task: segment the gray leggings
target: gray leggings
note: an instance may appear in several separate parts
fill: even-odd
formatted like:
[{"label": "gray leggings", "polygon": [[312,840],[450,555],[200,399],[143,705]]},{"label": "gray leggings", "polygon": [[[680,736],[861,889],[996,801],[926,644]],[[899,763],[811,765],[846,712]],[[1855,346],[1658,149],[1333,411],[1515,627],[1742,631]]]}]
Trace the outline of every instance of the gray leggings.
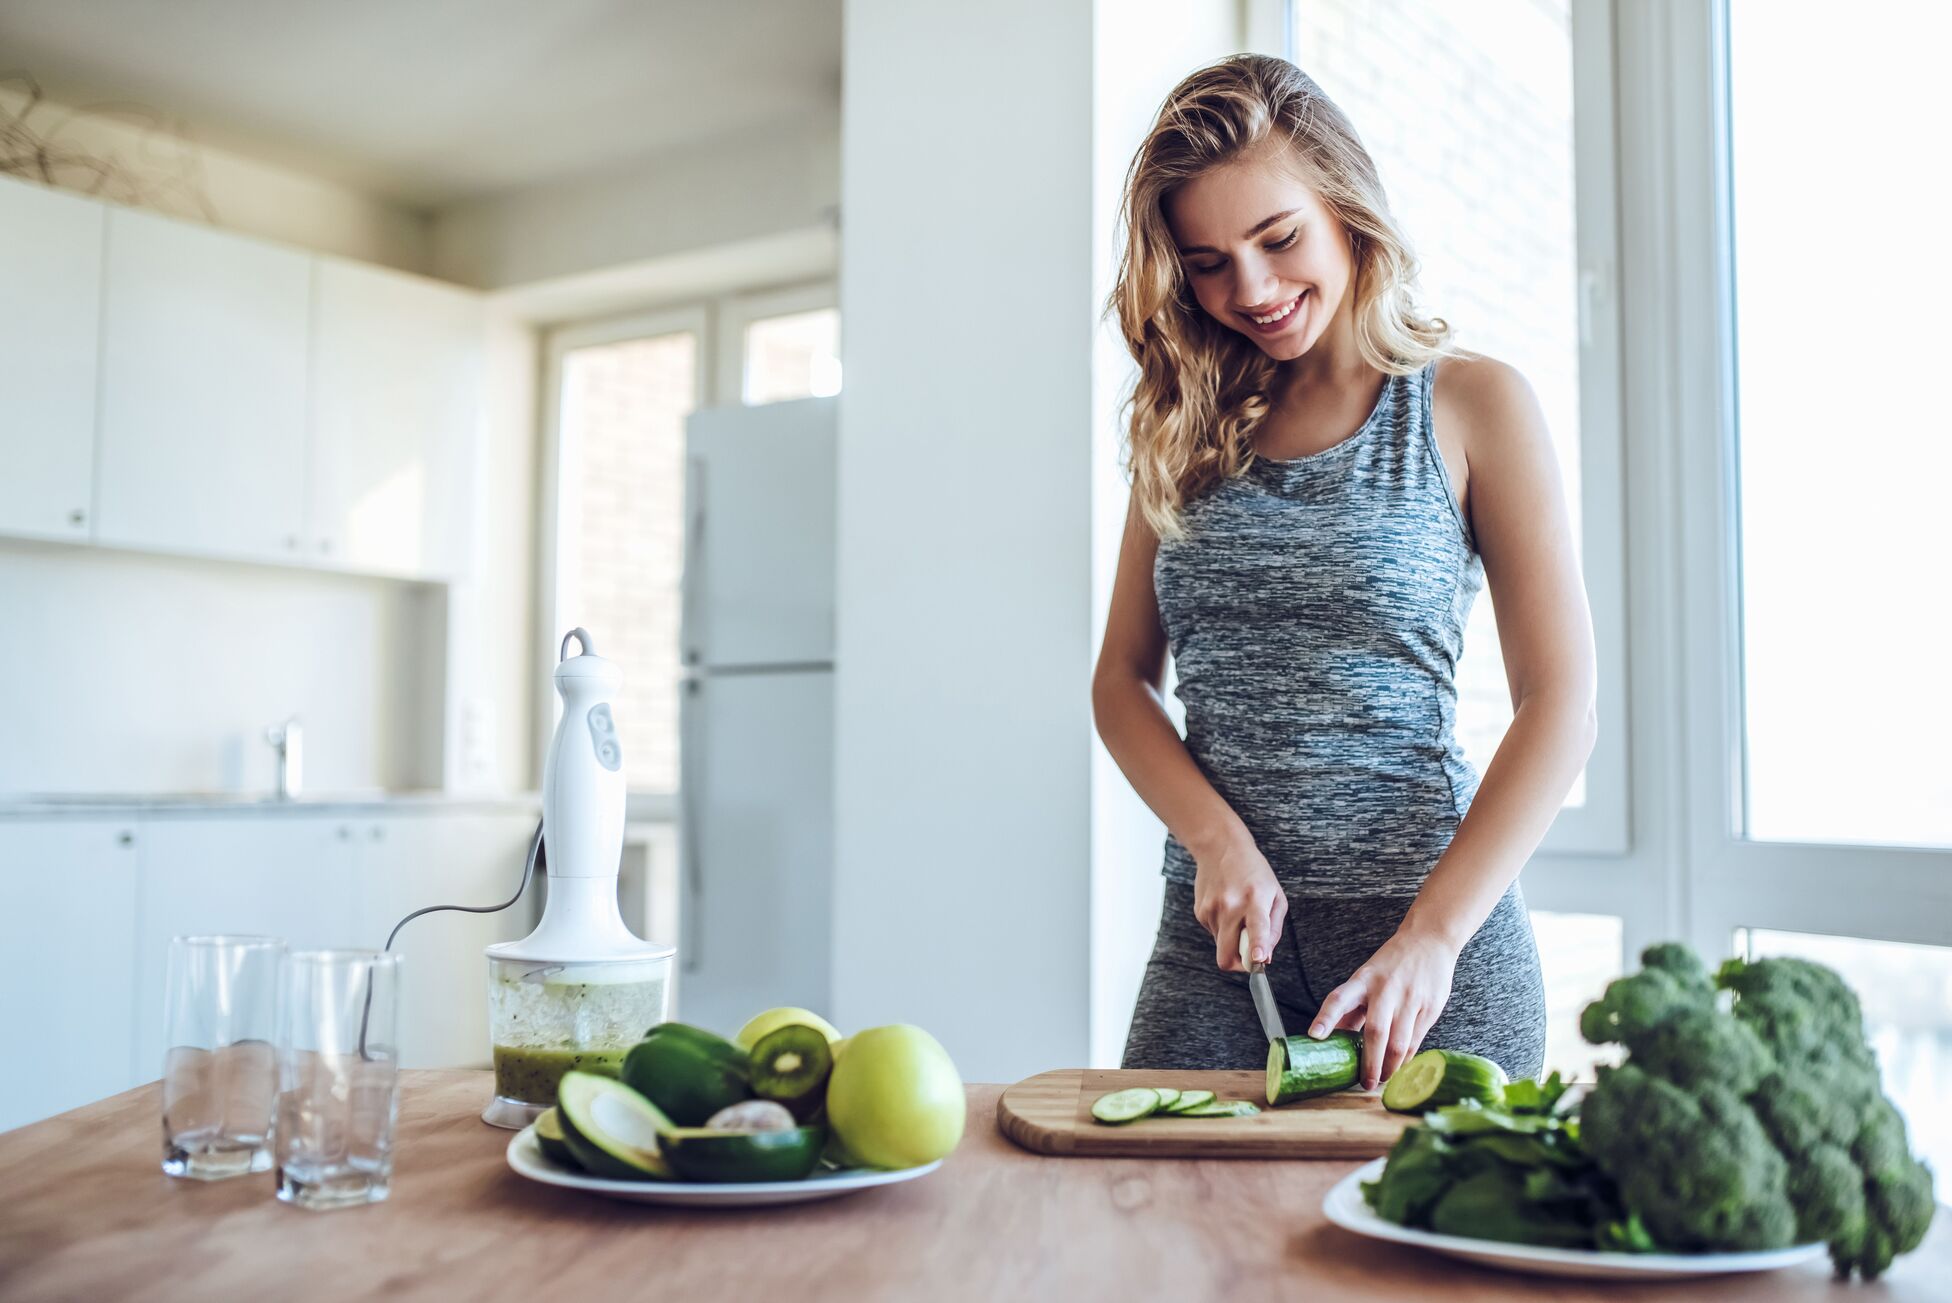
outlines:
[{"label": "gray leggings", "polygon": [[[1243,974],[1217,969],[1215,940],[1194,917],[1192,884],[1166,881],[1158,936],[1137,999],[1123,1059],[1124,1068],[1197,1070],[1262,1068],[1268,1049]],[[1460,953],[1447,1005],[1418,1048],[1440,1047],[1482,1054],[1499,1063],[1513,1079],[1538,1076],[1543,1066],[1546,1014],[1538,952],[1521,891],[1515,882]],[[1411,903],[1409,898],[1304,898],[1291,889],[1285,935],[1275,946],[1268,967],[1271,987],[1290,1035],[1303,1037],[1327,993],[1350,977],[1394,932]]]}]

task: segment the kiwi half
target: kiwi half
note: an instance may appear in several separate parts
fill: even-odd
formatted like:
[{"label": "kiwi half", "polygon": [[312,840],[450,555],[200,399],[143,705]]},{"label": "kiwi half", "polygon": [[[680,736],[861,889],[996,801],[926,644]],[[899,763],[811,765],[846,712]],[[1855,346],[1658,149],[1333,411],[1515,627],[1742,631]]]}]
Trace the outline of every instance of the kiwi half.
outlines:
[{"label": "kiwi half", "polygon": [[823,1033],[811,1027],[796,1024],[779,1027],[756,1042],[750,1052],[750,1085],[757,1096],[786,1104],[798,1115],[816,1109],[824,1098],[824,1088],[833,1065],[831,1047]]}]

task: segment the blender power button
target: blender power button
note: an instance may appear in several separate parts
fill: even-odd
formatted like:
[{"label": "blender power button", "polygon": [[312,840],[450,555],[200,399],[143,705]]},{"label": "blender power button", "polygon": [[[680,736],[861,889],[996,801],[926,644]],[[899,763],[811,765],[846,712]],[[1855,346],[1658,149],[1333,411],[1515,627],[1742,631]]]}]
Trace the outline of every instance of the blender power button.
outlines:
[{"label": "blender power button", "polygon": [[613,720],[608,706],[606,702],[593,707],[588,713],[588,719],[597,758],[604,768],[614,771],[620,769],[621,753]]}]

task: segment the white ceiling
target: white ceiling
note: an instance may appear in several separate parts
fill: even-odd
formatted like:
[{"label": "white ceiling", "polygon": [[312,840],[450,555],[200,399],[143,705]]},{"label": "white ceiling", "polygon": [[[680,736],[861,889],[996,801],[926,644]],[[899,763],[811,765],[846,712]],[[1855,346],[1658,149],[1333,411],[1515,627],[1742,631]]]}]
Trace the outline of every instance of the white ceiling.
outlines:
[{"label": "white ceiling", "polygon": [[182,121],[199,140],[258,160],[305,170],[413,207],[425,207],[624,163],[670,146],[818,112],[839,111],[842,0],[5,0],[0,3],[0,74],[27,73],[61,104],[135,103]]}]

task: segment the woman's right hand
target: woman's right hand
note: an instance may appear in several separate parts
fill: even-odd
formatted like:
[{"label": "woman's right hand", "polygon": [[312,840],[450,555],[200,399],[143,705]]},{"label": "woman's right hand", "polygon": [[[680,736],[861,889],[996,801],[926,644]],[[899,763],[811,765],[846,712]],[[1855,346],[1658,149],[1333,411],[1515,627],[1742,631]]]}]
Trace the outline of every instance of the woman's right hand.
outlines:
[{"label": "woman's right hand", "polygon": [[1217,967],[1230,971],[1245,971],[1240,956],[1242,930],[1246,931],[1248,948],[1258,962],[1266,962],[1283,931],[1288,906],[1286,897],[1267,861],[1250,836],[1244,833],[1204,854],[1195,851],[1194,914],[1215,939]]}]

